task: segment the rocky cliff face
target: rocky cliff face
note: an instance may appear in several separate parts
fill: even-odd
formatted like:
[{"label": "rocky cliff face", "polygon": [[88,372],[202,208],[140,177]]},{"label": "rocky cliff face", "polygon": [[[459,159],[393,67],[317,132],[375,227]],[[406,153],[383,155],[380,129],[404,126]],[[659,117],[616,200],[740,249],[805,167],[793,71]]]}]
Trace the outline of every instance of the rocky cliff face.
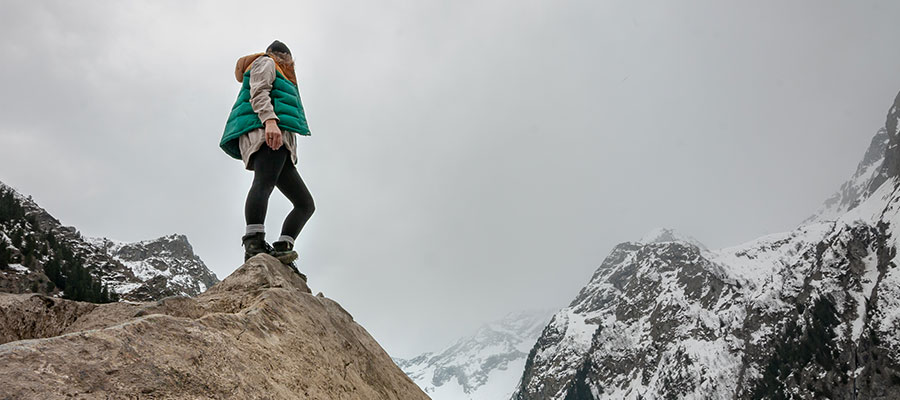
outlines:
[{"label": "rocky cliff face", "polygon": [[900,108],[899,95],[853,178],[810,219],[795,231],[767,236],[736,247],[712,250],[677,235],[653,235],[660,240],[622,243],[616,247],[569,306],[553,317],[529,354],[524,374],[512,399],[644,399],[663,398],[696,399],[900,399],[900,271],[896,257],[900,231],[900,151],[897,125]]},{"label": "rocky cliff face", "polygon": [[436,353],[425,353],[411,359],[395,359],[396,363],[434,400],[492,400],[509,398],[522,372],[527,354],[549,319],[552,312],[547,310],[535,310],[531,311],[512,313],[499,320],[482,325],[474,334],[461,338],[452,345]]},{"label": "rocky cliff face", "polygon": [[[118,242],[103,238],[92,238],[88,240],[96,248],[110,255],[112,259],[125,267],[112,271],[105,271],[104,282],[128,299],[146,301],[173,295],[193,296],[199,294],[218,282],[217,278],[194,252],[186,236],[175,234],[151,240],[130,243]],[[131,272],[135,279],[129,279],[127,272]]]},{"label": "rocky cliff face", "polygon": [[0,346],[0,398],[31,399],[188,398],[293,399],[384,399],[411,400],[428,398],[392,361],[373,338],[337,303],[321,295],[313,296],[303,279],[269,255],[257,255],[227,278],[197,297],[169,297],[156,302],[96,304],[75,302],[36,294],[0,294],[0,338],[8,342]]},{"label": "rocky cliff face", "polygon": [[[219,281],[194,252],[185,235],[172,235],[134,243],[123,243],[104,238],[85,238],[73,227],[65,226],[31,199],[0,183],[0,197],[4,198],[0,230],[0,244],[7,247],[6,254],[0,253],[10,268],[0,268],[0,291],[16,293],[39,293],[60,296],[63,288],[55,283],[65,280],[65,276],[53,278],[47,276],[46,266],[50,263],[59,266],[67,262],[84,268],[93,280],[119,295],[123,300],[146,301],[174,295],[197,295]],[[20,209],[22,213],[11,212],[12,208]]]}]

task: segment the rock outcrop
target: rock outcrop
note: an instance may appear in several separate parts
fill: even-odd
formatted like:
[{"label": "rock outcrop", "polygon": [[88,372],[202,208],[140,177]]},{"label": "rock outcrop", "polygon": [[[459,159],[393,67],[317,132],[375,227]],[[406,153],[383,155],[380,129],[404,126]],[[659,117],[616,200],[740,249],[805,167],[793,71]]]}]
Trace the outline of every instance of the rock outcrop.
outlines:
[{"label": "rock outcrop", "polygon": [[117,398],[168,399],[380,399],[414,400],[428,398],[393,362],[386,352],[338,303],[319,294],[315,297],[300,277],[274,258],[265,254],[254,257],[225,279],[197,297],[171,297],[147,303],[90,304],[48,297],[40,294],[0,294],[0,339],[7,341],[0,348],[0,399],[100,399]]}]

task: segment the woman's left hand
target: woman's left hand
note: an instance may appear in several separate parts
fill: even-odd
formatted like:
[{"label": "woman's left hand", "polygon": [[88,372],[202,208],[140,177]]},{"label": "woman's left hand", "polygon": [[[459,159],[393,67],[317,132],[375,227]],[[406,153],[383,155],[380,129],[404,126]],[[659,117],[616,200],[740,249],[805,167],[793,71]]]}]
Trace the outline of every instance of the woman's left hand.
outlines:
[{"label": "woman's left hand", "polygon": [[282,146],[283,142],[283,138],[282,133],[280,129],[277,125],[276,120],[272,119],[266,121],[265,126],[265,132],[266,142],[269,147],[273,150],[278,150]]}]

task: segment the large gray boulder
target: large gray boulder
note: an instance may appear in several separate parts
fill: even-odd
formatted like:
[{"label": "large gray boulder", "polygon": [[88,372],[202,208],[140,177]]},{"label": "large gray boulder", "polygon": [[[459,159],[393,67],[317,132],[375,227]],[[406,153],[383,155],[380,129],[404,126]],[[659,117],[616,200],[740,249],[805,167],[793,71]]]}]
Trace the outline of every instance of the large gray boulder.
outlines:
[{"label": "large gray boulder", "polygon": [[305,282],[282,263],[267,255],[255,256],[224,280],[197,297],[172,297],[149,303],[118,303],[98,305],[28,294],[0,294],[0,340],[8,341],[0,347],[0,399],[96,399],[119,398],[163,399],[231,398],[252,399],[429,399],[393,362],[386,352],[338,303],[319,294],[314,297]]}]

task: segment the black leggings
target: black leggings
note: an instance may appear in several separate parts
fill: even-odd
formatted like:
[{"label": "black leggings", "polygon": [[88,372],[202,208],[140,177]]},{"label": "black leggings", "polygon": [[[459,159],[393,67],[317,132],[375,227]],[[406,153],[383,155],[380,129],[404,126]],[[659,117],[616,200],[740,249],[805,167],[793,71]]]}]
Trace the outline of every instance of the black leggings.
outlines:
[{"label": "black leggings", "polygon": [[287,216],[282,227],[281,235],[286,235],[296,239],[303,227],[311,216],[315,209],[313,199],[291,160],[290,152],[284,145],[277,150],[272,150],[265,142],[251,157],[250,164],[254,171],[254,178],[245,203],[245,217],[247,225],[256,224],[264,224],[269,198],[272,191],[276,187],[284,194],[293,205],[293,209]]}]

